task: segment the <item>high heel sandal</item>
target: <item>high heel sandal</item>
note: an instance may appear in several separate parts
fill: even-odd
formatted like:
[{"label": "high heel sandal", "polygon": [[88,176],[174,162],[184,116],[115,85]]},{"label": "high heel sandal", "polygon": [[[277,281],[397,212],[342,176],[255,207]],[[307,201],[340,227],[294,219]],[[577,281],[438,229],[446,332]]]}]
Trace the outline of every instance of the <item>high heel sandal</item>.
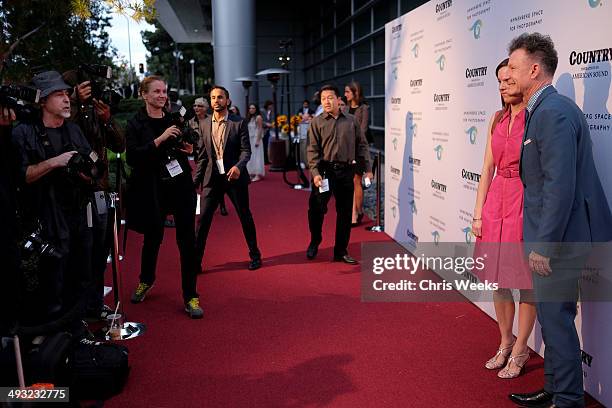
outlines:
[{"label": "high heel sandal", "polygon": [[[510,356],[506,365],[498,374],[498,377],[502,379],[512,379],[518,377],[522,372],[526,364],[530,358],[530,353],[529,352],[511,356]],[[510,366],[513,361],[515,365],[519,370],[512,370]],[[517,359],[526,356],[526,359],[519,363]]]},{"label": "high heel sandal", "polygon": [[[502,368],[506,363],[506,361],[510,355],[514,345],[514,341],[511,345],[498,349],[497,353],[491,358],[486,362],[485,367],[490,370],[494,370]],[[499,364],[498,360],[499,355],[503,357],[503,361]],[[507,353],[506,350],[510,350]]]}]

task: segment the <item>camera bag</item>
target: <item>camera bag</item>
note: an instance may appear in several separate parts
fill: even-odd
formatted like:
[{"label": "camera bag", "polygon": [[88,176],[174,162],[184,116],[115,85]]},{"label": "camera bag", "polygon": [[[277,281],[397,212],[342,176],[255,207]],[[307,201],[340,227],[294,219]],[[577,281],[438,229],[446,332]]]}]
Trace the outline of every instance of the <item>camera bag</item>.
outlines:
[{"label": "camera bag", "polygon": [[79,399],[92,400],[103,400],[120,393],[126,383],[129,372],[128,357],[128,349],[124,346],[112,343],[98,342],[84,339],[75,344],[68,357],[68,378],[71,395]]}]

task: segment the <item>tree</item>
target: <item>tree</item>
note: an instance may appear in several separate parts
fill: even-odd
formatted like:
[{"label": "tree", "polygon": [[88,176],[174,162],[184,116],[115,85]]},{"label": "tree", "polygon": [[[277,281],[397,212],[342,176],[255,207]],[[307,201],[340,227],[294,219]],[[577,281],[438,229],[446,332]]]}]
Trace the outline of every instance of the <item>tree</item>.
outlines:
[{"label": "tree", "polygon": [[[208,44],[176,44],[157,20],[146,20],[155,27],[155,31],[145,31],[141,32],[144,44],[150,54],[147,58],[147,69],[149,73],[163,76],[172,87],[191,90],[191,59],[195,60],[196,93],[203,93],[204,86],[209,83],[209,78],[213,78],[213,65],[212,46]],[[178,79],[177,75],[177,64],[176,51],[180,52],[182,59],[178,57]]]},{"label": "tree", "polygon": [[116,52],[111,46],[106,29],[110,24],[109,7],[100,1],[91,3],[89,19],[82,19],[74,15],[70,2],[53,0],[0,0],[0,47],[4,48],[26,33],[44,23],[41,29],[18,45],[9,59],[4,73],[6,79],[16,82],[25,82],[31,79],[33,75],[39,72],[52,69],[61,72],[76,68],[79,63],[113,65],[113,58]]}]

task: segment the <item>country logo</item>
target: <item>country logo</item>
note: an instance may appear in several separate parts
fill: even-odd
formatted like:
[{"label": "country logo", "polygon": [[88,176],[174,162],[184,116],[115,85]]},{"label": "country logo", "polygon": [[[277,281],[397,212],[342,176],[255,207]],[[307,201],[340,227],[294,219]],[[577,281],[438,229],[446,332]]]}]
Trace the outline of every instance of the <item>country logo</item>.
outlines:
[{"label": "country logo", "polygon": [[472,242],[472,236],[473,236],[472,232],[471,227],[466,227],[461,230],[465,233],[465,240],[466,244],[470,245]]},{"label": "country logo", "polygon": [[440,237],[440,233],[436,230],[435,229],[432,233],[433,241],[436,246],[439,244]]},{"label": "country logo", "polygon": [[411,50],[412,53],[414,58],[418,58],[419,56],[419,54],[420,48],[418,43],[415,43]]},{"label": "country logo", "polygon": [[417,129],[418,127],[416,123],[410,124],[408,130],[412,137],[416,137],[417,135]]},{"label": "country logo", "polygon": [[441,145],[437,145],[434,149],[435,153],[436,151],[436,156],[437,160],[442,160],[442,156],[443,148]]},{"label": "country logo", "polygon": [[399,70],[397,66],[392,70],[392,72],[394,80],[397,80],[398,78],[398,72]]},{"label": "country logo", "polygon": [[478,39],[480,38],[482,23],[483,22],[479,19],[477,19],[469,29],[469,31],[472,31],[474,39]]},{"label": "country logo", "polygon": [[394,151],[397,151],[397,148],[398,140],[396,136],[392,141]]},{"label": "country logo", "polygon": [[468,129],[465,132],[468,136],[470,144],[474,145],[476,142],[476,140],[478,132],[476,127],[474,126],[473,126]]},{"label": "country logo", "polygon": [[601,5],[601,0],[588,0],[589,4],[591,8],[595,8]]},{"label": "country logo", "polygon": [[410,203],[412,214],[416,215],[417,213],[417,208],[414,200],[413,199]]},{"label": "country logo", "polygon": [[397,208],[395,205],[391,208],[392,212],[392,215],[394,219],[396,218]]},{"label": "country logo", "polygon": [[446,58],[444,54],[443,54],[435,61],[437,65],[438,63],[438,67],[440,71],[444,71],[446,62]]}]

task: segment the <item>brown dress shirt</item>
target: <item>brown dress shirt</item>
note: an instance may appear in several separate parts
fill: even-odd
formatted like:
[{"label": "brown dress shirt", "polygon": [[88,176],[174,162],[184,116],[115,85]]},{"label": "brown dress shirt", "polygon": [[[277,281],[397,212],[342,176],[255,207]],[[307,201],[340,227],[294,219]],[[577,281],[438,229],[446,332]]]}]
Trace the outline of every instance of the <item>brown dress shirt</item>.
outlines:
[{"label": "brown dress shirt", "polygon": [[325,112],[320,115],[312,119],[308,132],[307,160],[310,171],[313,177],[320,175],[319,166],[322,162],[336,162],[349,164],[358,158],[362,159],[365,163],[366,168],[366,172],[371,172],[371,163],[367,141],[355,117],[352,115],[339,112],[338,117],[334,118],[331,114]]}]

